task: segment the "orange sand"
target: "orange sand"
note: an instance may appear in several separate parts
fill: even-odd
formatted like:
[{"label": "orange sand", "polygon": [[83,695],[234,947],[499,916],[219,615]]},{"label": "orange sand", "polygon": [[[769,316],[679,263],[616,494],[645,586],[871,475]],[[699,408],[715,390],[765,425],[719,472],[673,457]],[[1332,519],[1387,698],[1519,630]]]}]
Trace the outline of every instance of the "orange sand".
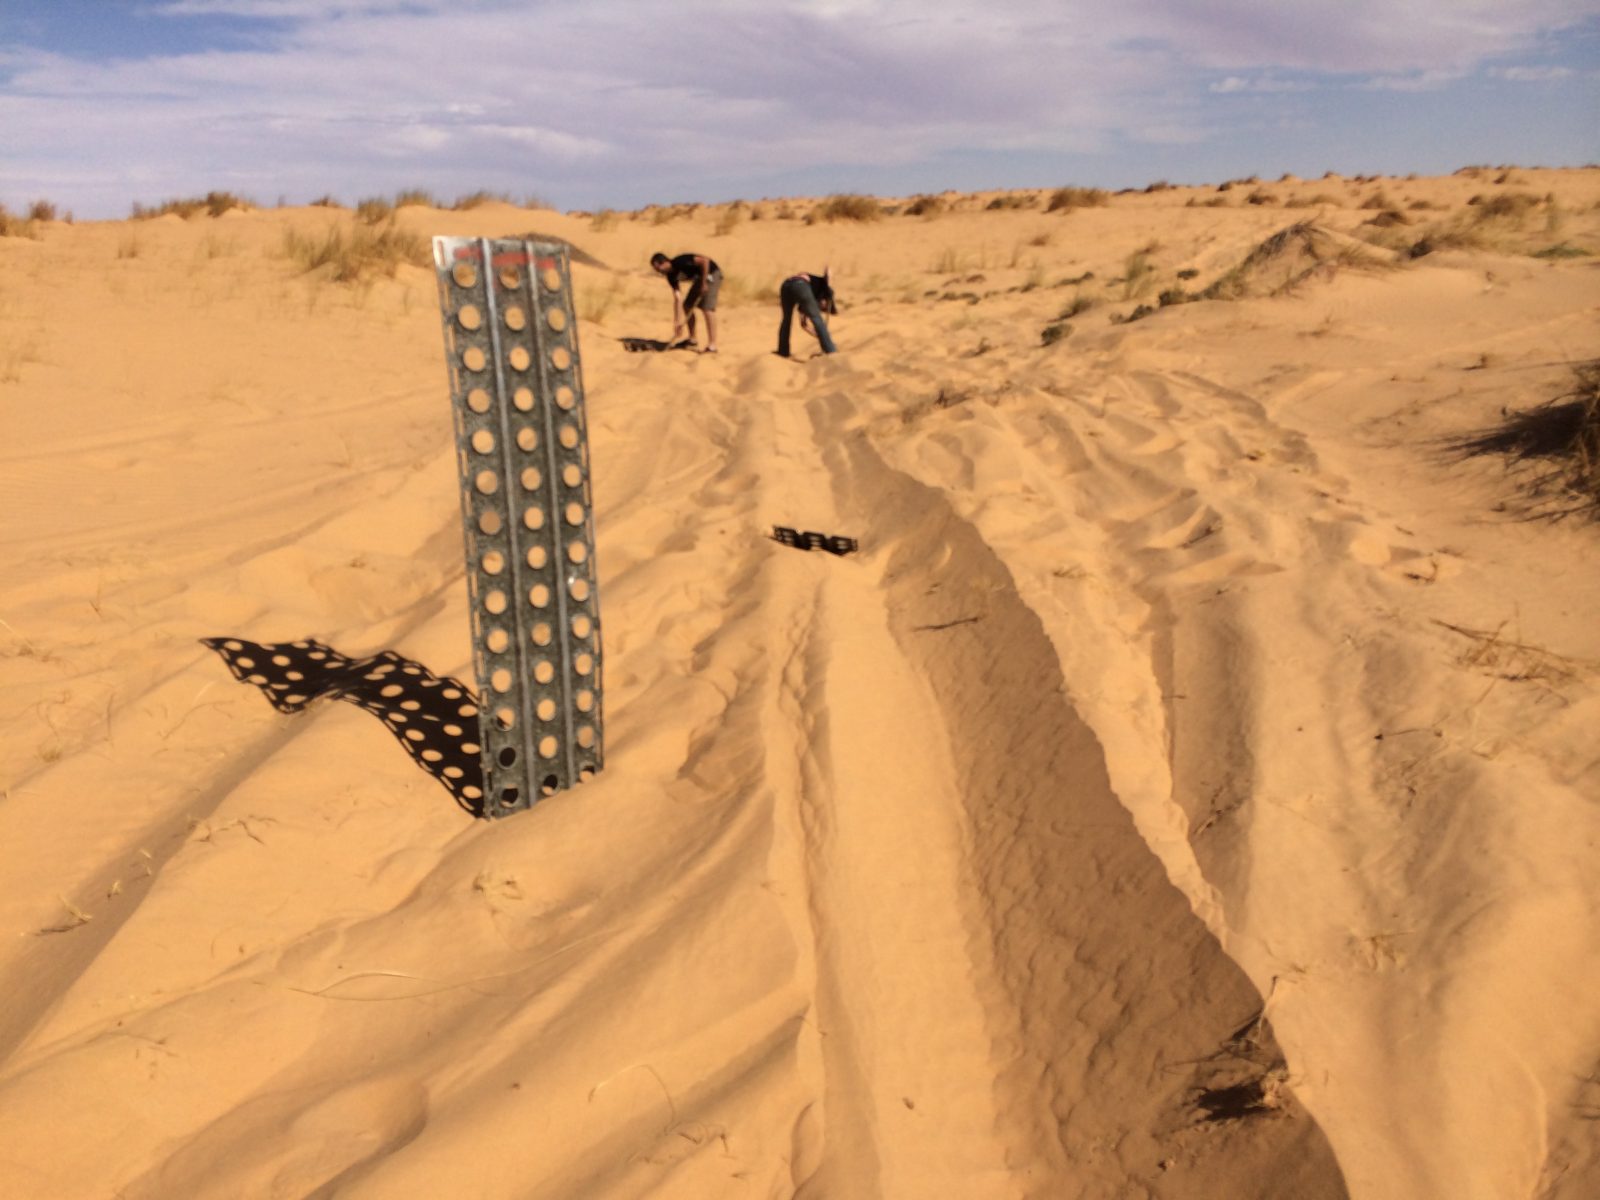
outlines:
[{"label": "orange sand", "polygon": [[[560,234],[616,269],[575,269],[595,473],[610,765],[597,781],[502,823],[473,822],[363,712],[337,702],[282,718],[195,639],[320,637],[351,654],[394,648],[448,674],[471,672],[453,450],[431,270],[350,286],[295,273],[282,236],[348,218],[319,208],[69,226],[0,241],[0,552],[0,855],[0,1192],[9,1200],[121,1197],[1141,1197],[1576,1198],[1600,1194],[1600,761],[1600,531],[1516,519],[1516,484],[1491,463],[1451,461],[1439,441],[1554,395],[1600,342],[1597,260],[1530,258],[1544,244],[1600,245],[1600,170],[1489,178],[1289,181],[1231,190],[1169,189],[1070,212],[959,210],[859,225],[748,218],[720,236],[714,209],[662,224],[510,210],[401,211],[417,233]],[[1489,224],[1480,246],[1316,272],[1286,294],[1179,305],[1127,326],[1108,321],[1196,272],[1194,291],[1295,220],[1357,233],[1379,188],[1416,225],[1464,218],[1471,194],[1554,193],[1558,204]],[[709,252],[726,267],[721,355],[626,354],[617,338],[668,334],[668,293],[644,262],[652,250]],[[771,357],[782,275],[828,262],[839,277],[838,357],[793,363]],[[762,537],[776,523],[860,538],[859,556],[801,555]],[[1049,347],[1040,332],[1078,295],[1099,302]],[[1202,1098],[1253,1097],[1256,1113],[1207,1122]]]}]

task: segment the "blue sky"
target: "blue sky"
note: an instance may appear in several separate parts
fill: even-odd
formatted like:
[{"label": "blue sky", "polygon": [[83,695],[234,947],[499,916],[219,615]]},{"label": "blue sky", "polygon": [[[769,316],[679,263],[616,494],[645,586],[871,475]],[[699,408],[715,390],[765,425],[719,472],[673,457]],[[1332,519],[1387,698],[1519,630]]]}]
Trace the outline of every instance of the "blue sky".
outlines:
[{"label": "blue sky", "polygon": [[659,0],[0,0],[0,201],[14,207],[44,196],[86,218],[126,215],[130,204],[227,188],[266,203],[332,194],[348,201],[417,185],[448,199],[479,188],[543,197],[563,209],[853,190],[898,194],[949,188],[1212,181],[1244,174],[1443,173],[1470,162],[1571,165],[1600,160],[1600,0]]}]

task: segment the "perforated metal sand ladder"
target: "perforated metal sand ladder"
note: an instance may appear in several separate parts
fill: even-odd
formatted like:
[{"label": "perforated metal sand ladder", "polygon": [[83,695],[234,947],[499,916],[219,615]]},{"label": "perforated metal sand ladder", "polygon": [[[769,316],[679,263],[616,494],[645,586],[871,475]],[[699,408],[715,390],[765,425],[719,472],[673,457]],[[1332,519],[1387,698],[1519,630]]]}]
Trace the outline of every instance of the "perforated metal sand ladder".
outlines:
[{"label": "perforated metal sand ladder", "polygon": [[456,433],[475,666],[481,700],[479,713],[486,816],[507,816],[586,778],[603,767],[601,657],[589,462],[568,249],[564,244],[523,240],[438,237],[433,241]]}]

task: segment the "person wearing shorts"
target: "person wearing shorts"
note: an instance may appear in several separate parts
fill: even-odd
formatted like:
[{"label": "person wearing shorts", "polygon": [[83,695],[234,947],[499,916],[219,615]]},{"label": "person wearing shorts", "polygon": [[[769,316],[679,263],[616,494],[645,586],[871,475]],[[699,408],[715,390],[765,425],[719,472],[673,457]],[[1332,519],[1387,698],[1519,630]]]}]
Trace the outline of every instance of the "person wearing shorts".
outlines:
[{"label": "person wearing shorts", "polygon": [[[685,253],[670,258],[663,253],[657,252],[651,256],[651,267],[666,279],[673,294],[673,342],[678,343],[686,326],[688,341],[693,344],[696,338],[696,309],[705,314],[707,337],[706,353],[714,353],[718,351],[716,312],[718,294],[723,276],[718,264],[708,256]],[[680,298],[679,285],[685,282],[689,284],[687,295]]]},{"label": "person wearing shorts", "polygon": [[836,304],[829,271],[826,267],[822,274],[799,273],[786,279],[780,289],[780,302],[782,306],[782,318],[779,331],[777,354],[782,357],[790,357],[790,339],[793,316],[796,308],[800,310],[802,327],[817,336],[824,354],[835,354],[836,349],[822,312],[836,313]]}]

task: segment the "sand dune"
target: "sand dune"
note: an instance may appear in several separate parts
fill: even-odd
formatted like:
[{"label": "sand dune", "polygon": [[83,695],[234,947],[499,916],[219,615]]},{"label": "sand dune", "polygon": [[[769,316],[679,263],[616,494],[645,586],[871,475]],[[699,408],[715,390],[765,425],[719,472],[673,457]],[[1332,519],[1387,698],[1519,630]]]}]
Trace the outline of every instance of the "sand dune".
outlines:
[{"label": "sand dune", "polygon": [[[0,597],[0,924],[0,1177],[6,1197],[1148,1197],[1579,1198],[1600,1189],[1600,886],[1591,867],[1599,835],[1600,558],[1593,526],[1519,520],[1515,477],[1443,453],[1444,441],[1558,393],[1600,333],[1596,260],[1545,248],[1600,248],[1600,171],[1521,171],[1508,179],[1326,180],[1139,193],[1061,212],[958,196],[942,215],[832,224],[704,209],[672,219],[403,208],[402,227],[424,234],[560,235],[594,258],[575,267],[589,413],[606,655],[608,769],[594,781],[502,823],[473,822],[365,714],[341,703],[280,717],[196,639],[318,637],[353,655],[393,648],[443,673],[471,676],[454,458],[431,270],[338,285],[285,259],[283,235],[349,218],[317,209],[45,227],[39,239],[0,238],[0,493],[7,569]],[[721,355],[630,353],[621,338],[667,335],[667,291],[644,265],[651,250],[710,252],[726,269]],[[840,279],[839,356],[792,362],[771,356],[779,280],[828,261]],[[775,523],[859,538],[858,555],[801,554],[764,536]]]}]

